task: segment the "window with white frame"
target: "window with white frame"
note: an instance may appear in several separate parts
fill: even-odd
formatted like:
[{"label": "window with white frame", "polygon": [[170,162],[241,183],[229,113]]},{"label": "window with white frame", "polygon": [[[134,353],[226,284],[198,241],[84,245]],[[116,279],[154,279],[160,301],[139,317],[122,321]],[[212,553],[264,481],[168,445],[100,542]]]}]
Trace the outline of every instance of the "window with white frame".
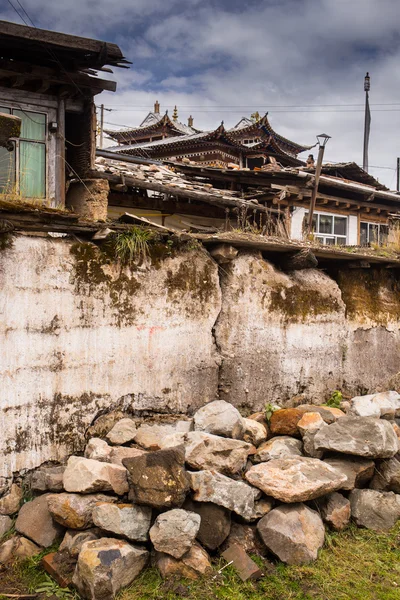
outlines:
[{"label": "window with white frame", "polygon": [[14,192],[28,198],[46,198],[46,146],[47,142],[46,113],[24,110],[4,106],[0,106],[0,112],[17,116],[22,119],[21,136],[14,143],[14,148],[11,152],[4,148],[0,148],[0,193]]},{"label": "window with white frame", "polygon": [[366,222],[360,221],[360,246],[367,246],[374,243],[377,244],[382,245],[386,243],[388,239],[388,225],[377,223]]},{"label": "window with white frame", "polygon": [[[349,217],[335,214],[323,213],[315,212],[313,215],[313,219],[312,230],[316,239],[322,243],[328,245],[346,245],[348,232],[348,218]],[[308,211],[305,215],[305,222],[308,223]]]}]

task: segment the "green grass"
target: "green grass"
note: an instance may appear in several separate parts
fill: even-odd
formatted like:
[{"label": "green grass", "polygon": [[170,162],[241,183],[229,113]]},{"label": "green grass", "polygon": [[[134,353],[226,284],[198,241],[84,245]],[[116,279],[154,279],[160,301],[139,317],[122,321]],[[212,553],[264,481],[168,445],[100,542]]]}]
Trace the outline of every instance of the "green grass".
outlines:
[{"label": "green grass", "polygon": [[[304,566],[286,566],[278,562],[272,570],[260,557],[253,557],[265,572],[265,576],[259,581],[242,583],[232,567],[228,567],[214,579],[217,569],[225,564],[221,558],[215,562],[213,574],[198,581],[180,580],[171,580],[163,581],[156,569],[152,568],[145,571],[127,588],[119,594],[118,600],[400,600],[400,523],[388,534],[378,534],[365,530],[360,530],[352,526],[343,533],[327,533],[325,546],[320,553],[318,561]],[[35,589],[44,579],[38,559],[32,559],[15,568],[15,577],[26,586],[27,591]]]}]

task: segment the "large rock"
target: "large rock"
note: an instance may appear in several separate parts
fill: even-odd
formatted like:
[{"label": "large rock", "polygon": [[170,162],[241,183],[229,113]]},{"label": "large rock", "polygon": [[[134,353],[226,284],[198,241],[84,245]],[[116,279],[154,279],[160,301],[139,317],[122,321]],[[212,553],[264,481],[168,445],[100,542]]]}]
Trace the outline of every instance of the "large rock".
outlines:
[{"label": "large rock", "polygon": [[49,494],[44,494],[31,501],[24,504],[20,510],[15,525],[16,531],[28,538],[37,544],[44,547],[49,547],[61,536],[63,529],[59,524],[54,522],[48,508],[48,498]]},{"label": "large rock", "polygon": [[106,491],[112,491],[119,495],[122,495],[128,492],[127,472],[125,468],[119,465],[106,463],[95,460],[75,456],[71,456],[68,461],[63,480],[64,489],[68,492],[74,492],[86,494],[88,493]]},{"label": "large rock", "polygon": [[178,559],[188,552],[193,545],[200,527],[201,518],[198,514],[180,509],[174,509],[159,515],[150,530],[150,538],[153,545],[156,550],[170,555]]},{"label": "large rock", "polygon": [[312,433],[318,431],[324,423],[324,420],[318,412],[309,412],[304,414],[298,423],[298,430],[303,437],[306,433]]},{"label": "large rock", "polygon": [[326,463],[317,459],[302,457],[293,457],[273,460],[253,466],[245,475],[248,482],[260,489],[266,494],[287,503],[300,502],[317,498],[340,488],[346,480],[345,476]]},{"label": "large rock", "polygon": [[229,438],[238,439],[242,439],[245,429],[245,425],[239,411],[231,404],[223,400],[217,400],[207,404],[196,412],[194,416],[194,430],[200,431]]},{"label": "large rock", "polygon": [[3,496],[0,500],[0,515],[12,515],[18,512],[20,507],[23,495],[22,489],[16,484],[12,484],[10,491]]},{"label": "large rock", "polygon": [[353,519],[358,526],[376,531],[389,531],[400,517],[400,496],[390,492],[383,492],[367,489],[357,489],[350,492],[351,514]]},{"label": "large rock", "polygon": [[0,540],[11,528],[13,522],[11,518],[9,516],[3,515],[5,516],[0,516]]},{"label": "large rock", "polygon": [[79,556],[73,580],[75,586],[82,597],[89,600],[112,600],[122,588],[129,585],[139,574],[148,562],[149,554],[147,550],[133,546],[126,541],[109,538],[102,538],[98,540],[86,542],[83,546]]},{"label": "large rock", "polygon": [[400,495],[400,461],[395,457],[380,461],[377,462],[374,476],[370,484],[371,489],[383,491],[392,491]]},{"label": "large rock", "polygon": [[239,473],[246,467],[247,458],[253,447],[249,444],[245,442],[233,439],[224,438],[219,436],[198,431],[187,434],[186,455],[186,462],[190,467],[200,470],[214,470],[227,475],[234,475]]},{"label": "large rock", "polygon": [[150,507],[126,504],[117,504],[104,503],[95,505],[92,515],[93,523],[104,531],[118,535],[132,541],[143,542],[148,541],[148,535],[151,523],[152,511]]},{"label": "large rock", "polygon": [[131,441],[135,438],[137,431],[135,422],[129,418],[124,418],[117,422],[108,433],[106,436],[107,441],[113,445],[122,445]]},{"label": "large rock", "polygon": [[[305,405],[300,405],[295,408],[304,415],[311,412],[320,414],[325,423],[330,424],[334,422],[338,419],[339,415],[336,411],[339,409],[332,409],[326,406],[321,406],[309,404],[303,404]],[[343,416],[343,412],[340,410],[341,416]]]},{"label": "large rock", "polygon": [[177,559],[167,554],[157,552],[155,557],[156,565],[160,572],[162,578],[174,577],[181,578],[196,579],[209,573],[212,569],[209,557],[206,551],[198,544],[196,542],[181,559]]},{"label": "large rock", "polygon": [[273,413],[270,419],[270,431],[273,436],[279,435],[298,436],[299,434],[297,425],[304,414],[296,408],[289,408],[287,409],[281,409],[274,412]]},{"label": "large rock", "polygon": [[59,547],[60,552],[66,551],[73,558],[77,558],[83,546],[83,544],[89,541],[93,541],[102,537],[99,528],[93,528],[84,531],[80,531],[72,530],[67,531]]},{"label": "large rock", "polygon": [[193,512],[199,515],[201,519],[200,527],[196,537],[201,544],[209,550],[214,551],[223,543],[230,533],[231,523],[230,511],[223,507],[210,502],[198,502],[188,499],[184,505],[184,509],[188,511]]},{"label": "large rock", "polygon": [[367,417],[358,417],[346,416],[329,425],[323,425],[316,434],[314,439],[314,443],[316,450],[329,450],[352,455],[375,458],[390,458],[398,452],[398,442],[397,437],[390,423],[384,420]]},{"label": "large rock", "polygon": [[87,444],[85,450],[84,454],[85,458],[86,458],[103,462],[111,462],[110,459],[112,449],[105,440],[100,439],[95,437],[90,439]]},{"label": "large rock", "polygon": [[93,526],[92,512],[97,503],[104,502],[112,503],[116,501],[116,498],[100,494],[83,495],[67,493],[49,494],[47,497],[48,508],[53,519],[58,523],[70,529],[74,529],[81,530]]},{"label": "large rock", "polygon": [[328,457],[323,460],[325,462],[333,467],[342,474],[346,476],[346,480],[341,487],[342,490],[351,490],[355,488],[361,488],[367,485],[373,476],[374,475],[375,463],[369,459],[350,456],[337,456],[335,457]]},{"label": "large rock", "polygon": [[18,536],[15,536],[0,545],[0,564],[4,564],[12,561],[16,559],[26,559],[40,554],[44,549],[26,538]]},{"label": "large rock", "polygon": [[353,398],[351,402],[350,412],[355,415],[366,417],[374,417],[395,418],[395,416],[400,416],[400,395],[395,391],[389,391],[376,394],[372,394]]},{"label": "large rock", "polygon": [[240,481],[235,481],[219,473],[206,470],[205,471],[193,472],[189,473],[191,484],[190,485],[194,493],[193,499],[200,502],[211,502],[234,512],[247,520],[252,519],[255,511],[255,501],[260,495],[259,491]]},{"label": "large rock", "polygon": [[123,466],[123,460],[127,458],[133,458],[145,455],[146,451],[138,448],[121,446],[116,446],[112,448],[109,460],[109,462],[118,465]]},{"label": "large rock", "polygon": [[151,424],[144,424],[140,426],[135,437],[135,442],[144,448],[154,451],[165,447],[164,440],[168,437],[175,434],[184,434],[189,432],[192,428],[192,420],[180,420],[173,423]]},{"label": "large rock", "polygon": [[291,565],[308,563],[317,559],[318,553],[324,542],[325,529],[322,521],[317,512],[312,510],[303,504],[296,504],[288,506],[280,506],[272,511],[260,520],[257,526],[258,531],[266,547],[282,561]]},{"label": "large rock", "polygon": [[347,526],[350,520],[351,512],[350,501],[341,494],[337,492],[334,492],[317,500],[316,503],[322,518],[330,527],[336,531],[341,531]]},{"label": "large rock", "polygon": [[43,492],[47,491],[52,492],[59,492],[63,490],[63,474],[65,470],[65,466],[57,465],[59,466],[48,466],[39,468],[31,475],[30,486],[33,491],[38,491]]},{"label": "large rock", "polygon": [[146,504],[155,508],[165,508],[178,507],[182,505],[189,489],[189,480],[185,465],[185,450],[183,446],[151,452],[137,457],[122,460],[129,473],[130,491],[133,501],[138,504]]},{"label": "large rock", "polygon": [[253,419],[247,418],[243,418],[244,428],[243,440],[257,447],[264,441],[267,439],[267,431],[266,427],[262,424]]},{"label": "large rock", "polygon": [[120,411],[112,411],[112,412],[99,416],[94,422],[87,430],[86,435],[86,440],[94,437],[105,437],[117,422],[127,416],[124,412]]},{"label": "large rock", "polygon": [[301,441],[292,437],[286,436],[278,436],[270,439],[259,446],[254,456],[254,462],[257,463],[266,462],[275,459],[293,456],[302,456],[302,449],[303,445]]}]

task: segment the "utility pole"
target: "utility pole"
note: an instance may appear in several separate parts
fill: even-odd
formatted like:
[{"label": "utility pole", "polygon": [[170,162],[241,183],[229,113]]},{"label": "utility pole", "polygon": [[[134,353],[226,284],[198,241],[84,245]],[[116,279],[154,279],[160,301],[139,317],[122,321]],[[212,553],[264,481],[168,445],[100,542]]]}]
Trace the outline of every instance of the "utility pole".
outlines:
[{"label": "utility pole", "polygon": [[320,177],[322,168],[322,163],[326,144],[331,137],[325,134],[321,134],[317,136],[319,148],[315,173],[314,187],[313,188],[310,203],[307,231],[308,236],[312,233],[312,229],[313,217],[315,208],[319,182]]},{"label": "utility pole", "polygon": [[363,170],[368,172],[368,151],[370,128],[371,118],[369,104],[370,78],[369,73],[367,72],[364,80],[365,102],[365,109],[364,132],[363,160]]},{"label": "utility pole", "polygon": [[400,159],[398,156],[397,161],[397,179],[396,190],[399,191],[400,191]]},{"label": "utility pole", "polygon": [[101,104],[100,109],[100,149],[104,148],[103,147],[103,138],[104,118],[104,104]]}]

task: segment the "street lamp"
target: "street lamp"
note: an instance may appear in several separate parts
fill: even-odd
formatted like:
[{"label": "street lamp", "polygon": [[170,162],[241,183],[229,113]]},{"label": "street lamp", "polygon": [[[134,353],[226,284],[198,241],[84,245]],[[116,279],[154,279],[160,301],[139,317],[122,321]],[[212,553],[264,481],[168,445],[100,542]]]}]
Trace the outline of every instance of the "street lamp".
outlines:
[{"label": "street lamp", "polygon": [[312,228],[313,216],[315,208],[317,194],[319,181],[320,176],[322,167],[322,163],[325,147],[327,143],[331,136],[323,133],[316,136],[318,141],[319,149],[315,174],[314,189],[313,187],[310,203],[309,216],[308,220],[307,235],[310,235],[312,232]]}]

